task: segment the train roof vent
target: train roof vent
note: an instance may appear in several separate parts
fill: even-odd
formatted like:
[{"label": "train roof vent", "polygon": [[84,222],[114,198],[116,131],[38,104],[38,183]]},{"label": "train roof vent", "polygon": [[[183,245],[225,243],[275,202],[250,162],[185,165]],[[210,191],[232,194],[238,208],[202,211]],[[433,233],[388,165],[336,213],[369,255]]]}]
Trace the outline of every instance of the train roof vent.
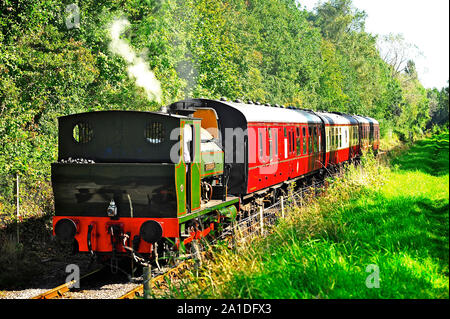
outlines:
[{"label": "train roof vent", "polygon": [[258,101],[256,101],[255,103],[256,105],[260,105],[262,104]]},{"label": "train roof vent", "polygon": [[234,102],[237,103],[242,103],[242,100],[238,99],[235,99]]},{"label": "train roof vent", "polygon": [[247,103],[249,104],[253,104],[255,103],[251,100],[248,100]]},{"label": "train roof vent", "polygon": [[223,101],[227,101],[227,98],[225,97],[221,97],[220,100]]}]

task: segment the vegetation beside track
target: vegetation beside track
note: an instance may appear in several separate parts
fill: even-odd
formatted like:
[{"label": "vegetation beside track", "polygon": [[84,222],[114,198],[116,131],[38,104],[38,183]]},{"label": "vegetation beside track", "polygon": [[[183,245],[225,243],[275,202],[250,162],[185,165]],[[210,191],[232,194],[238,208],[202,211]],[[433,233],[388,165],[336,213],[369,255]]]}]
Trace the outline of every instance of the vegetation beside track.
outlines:
[{"label": "vegetation beside track", "polygon": [[289,216],[280,222],[271,235],[263,239],[258,239],[235,252],[224,249],[216,252],[214,259],[192,274],[182,286],[173,287],[170,297],[205,298],[449,298],[449,134],[445,133],[418,141],[406,150],[387,161],[367,156],[360,167],[349,167],[343,177],[334,181],[323,196],[302,207],[291,208]]},{"label": "vegetation beside track", "polygon": [[[52,228],[51,215],[43,215],[41,216],[28,216],[22,220],[20,224],[14,223],[8,224],[4,227],[0,229],[0,298],[2,298],[3,290],[20,289],[34,284],[35,282],[51,276],[57,276],[63,281],[66,275],[65,270],[66,265],[71,263],[84,261],[90,259],[83,256],[72,256],[72,245],[60,242],[52,238]],[[19,227],[19,241],[17,241],[17,227]],[[53,274],[58,268],[58,275]]]}]

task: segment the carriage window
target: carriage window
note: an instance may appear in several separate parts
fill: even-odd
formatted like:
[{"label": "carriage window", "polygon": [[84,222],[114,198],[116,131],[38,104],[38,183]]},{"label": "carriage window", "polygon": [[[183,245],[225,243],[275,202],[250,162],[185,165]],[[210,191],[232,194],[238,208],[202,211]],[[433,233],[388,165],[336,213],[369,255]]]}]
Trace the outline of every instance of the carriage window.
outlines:
[{"label": "carriage window", "polygon": [[259,160],[262,161],[263,157],[263,143],[262,134],[260,130],[259,133]]},{"label": "carriage window", "polygon": [[337,128],[335,128],[335,148],[338,149],[339,145],[339,129]]},{"label": "carriage window", "polygon": [[291,135],[290,131],[287,133],[288,135],[287,139],[288,143],[288,152],[290,155],[291,151]]},{"label": "carriage window", "polygon": [[322,146],[320,142],[320,131],[318,127],[317,129],[317,149],[319,152],[319,154],[321,150],[321,146]]},{"label": "carriage window", "polygon": [[336,128],[333,128],[333,149],[337,148],[336,147]]},{"label": "carriage window", "polygon": [[89,123],[85,122],[81,122],[77,124],[76,124],[73,129],[73,137],[76,142],[82,144],[87,143],[91,141],[93,135],[93,131]]},{"label": "carriage window", "polygon": [[270,128],[267,128],[269,139],[269,159],[271,162],[273,157],[272,150],[272,133]]},{"label": "carriage window", "polygon": [[339,128],[339,132],[338,135],[339,133],[338,142],[338,147],[340,148],[342,145],[342,130],[343,129]]},{"label": "carriage window", "polygon": [[301,151],[300,147],[301,149],[300,133],[300,129],[298,126],[296,130],[297,134],[297,155],[301,155]]},{"label": "carriage window", "polygon": [[353,128],[350,126],[348,130],[349,140],[349,145],[350,147],[353,143],[353,139],[352,132]]},{"label": "carriage window", "polygon": [[311,154],[313,150],[312,149],[312,129],[310,126],[308,129],[309,136],[308,137],[308,146],[309,154]]},{"label": "carriage window", "polygon": [[330,130],[328,130],[328,135],[326,132],[326,151],[329,151],[330,149],[330,142],[331,140],[330,135],[331,137],[330,132]]},{"label": "carriage window", "polygon": [[292,153],[292,132],[290,131],[288,133],[289,135],[289,139],[288,137],[289,141],[289,153]]},{"label": "carriage window", "polygon": [[275,158],[278,159],[278,129],[277,127],[274,131],[275,147]]},{"label": "carriage window", "polygon": [[289,134],[290,132],[290,152],[293,153],[294,151],[294,131],[290,131]]},{"label": "carriage window", "polygon": [[302,128],[303,138],[303,155],[305,155],[307,151],[306,138],[306,128],[304,127]]},{"label": "carriage window", "polygon": [[314,150],[316,153],[317,149],[317,132],[315,126],[313,129],[313,140]]},{"label": "carriage window", "polygon": [[154,144],[158,144],[163,142],[164,138],[164,129],[162,123],[158,122],[154,122],[147,124],[147,125],[145,129],[145,137],[148,142]]},{"label": "carriage window", "polygon": [[292,152],[295,153],[295,132],[293,129],[291,132],[292,136],[291,134],[292,140]]},{"label": "carriage window", "polygon": [[316,152],[319,152],[319,130],[317,126],[315,130],[316,134]]},{"label": "carriage window", "polygon": [[333,127],[331,130],[331,145],[333,150],[334,150],[335,142],[335,134],[334,130],[335,131]]}]

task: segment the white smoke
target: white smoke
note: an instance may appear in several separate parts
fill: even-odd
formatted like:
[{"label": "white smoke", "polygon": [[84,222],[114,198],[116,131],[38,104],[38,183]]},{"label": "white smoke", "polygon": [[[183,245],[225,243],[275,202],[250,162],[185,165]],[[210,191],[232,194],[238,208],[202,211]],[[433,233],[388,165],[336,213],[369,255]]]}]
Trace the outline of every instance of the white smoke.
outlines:
[{"label": "white smoke", "polygon": [[149,68],[146,62],[143,58],[136,55],[136,54],[130,45],[120,37],[123,32],[130,24],[128,20],[124,18],[114,20],[109,29],[109,32],[111,39],[109,46],[111,52],[120,56],[127,62],[127,71],[129,76],[135,79],[137,85],[143,88],[145,91],[149,100],[160,103],[162,94],[160,82],[156,78],[153,72]]}]

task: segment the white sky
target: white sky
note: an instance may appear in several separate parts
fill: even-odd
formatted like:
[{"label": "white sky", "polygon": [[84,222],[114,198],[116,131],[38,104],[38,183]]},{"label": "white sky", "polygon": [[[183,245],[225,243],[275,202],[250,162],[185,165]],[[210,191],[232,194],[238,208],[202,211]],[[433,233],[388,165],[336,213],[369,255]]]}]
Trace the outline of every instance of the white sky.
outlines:
[{"label": "white sky", "polygon": [[[415,61],[420,81],[427,88],[437,87],[439,89],[448,85],[449,71],[449,0],[353,0],[353,5],[357,8],[366,12],[368,16],[366,20],[366,31],[373,34],[386,35],[390,33],[397,34],[402,34],[407,42],[414,44],[418,47],[423,56],[416,57],[410,57]],[[317,0],[296,0],[303,6],[311,11],[319,1]]]}]

